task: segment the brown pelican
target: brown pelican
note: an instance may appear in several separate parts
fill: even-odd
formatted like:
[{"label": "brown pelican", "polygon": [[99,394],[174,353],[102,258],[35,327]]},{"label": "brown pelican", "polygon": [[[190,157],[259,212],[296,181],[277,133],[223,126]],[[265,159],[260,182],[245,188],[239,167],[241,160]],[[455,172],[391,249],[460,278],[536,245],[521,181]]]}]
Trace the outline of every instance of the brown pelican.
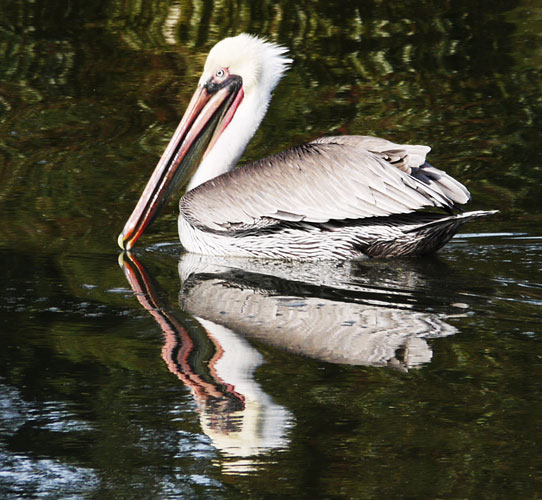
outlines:
[{"label": "brown pelican", "polygon": [[[189,251],[203,254],[310,259],[345,259],[373,256],[419,255],[436,251],[446,243],[466,221],[495,212],[479,211],[453,214],[454,209],[470,200],[470,193],[462,184],[424,161],[430,147],[418,145],[400,145],[380,138],[364,136],[324,137],[236,169],[235,165],[264,117],[272,92],[291,62],[285,55],[286,48],[247,34],[221,40],[210,52],[195,93],[180,123],[119,237],[119,246],[130,250],[172,193],[189,181],[186,194],[181,198],[178,224],[181,243]],[[438,212],[419,211],[428,208],[445,209]]]}]

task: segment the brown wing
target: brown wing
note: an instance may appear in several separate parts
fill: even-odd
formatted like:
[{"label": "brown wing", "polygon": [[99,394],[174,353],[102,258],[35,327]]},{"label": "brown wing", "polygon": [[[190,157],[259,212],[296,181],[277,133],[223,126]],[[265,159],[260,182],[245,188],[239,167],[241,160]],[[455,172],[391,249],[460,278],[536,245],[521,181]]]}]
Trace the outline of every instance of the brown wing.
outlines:
[{"label": "brown wing", "polygon": [[450,208],[470,200],[468,189],[443,172],[425,163],[425,155],[431,150],[426,146],[408,146],[395,144],[385,140],[366,136],[343,136],[322,138],[244,166],[210,180],[187,193],[181,200],[180,207],[182,215],[194,225],[206,230],[225,232],[249,229],[276,224],[282,221],[299,221],[322,223],[332,220],[358,219],[411,212],[426,207]]}]

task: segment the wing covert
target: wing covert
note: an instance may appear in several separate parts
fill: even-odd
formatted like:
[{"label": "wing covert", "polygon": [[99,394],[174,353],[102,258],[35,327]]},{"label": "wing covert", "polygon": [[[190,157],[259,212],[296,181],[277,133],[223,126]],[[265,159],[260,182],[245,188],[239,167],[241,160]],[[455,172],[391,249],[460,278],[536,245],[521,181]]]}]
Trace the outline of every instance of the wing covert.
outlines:
[{"label": "wing covert", "polygon": [[190,191],[180,201],[181,214],[193,225],[208,231],[228,232],[258,228],[274,225],[284,221],[299,221],[322,223],[332,220],[358,219],[411,212],[426,207],[452,208],[457,204],[466,203],[470,198],[468,189],[445,173],[425,163],[425,155],[431,150],[426,146],[398,145],[382,139],[364,136],[339,136],[322,138],[246,165],[212,179]]}]

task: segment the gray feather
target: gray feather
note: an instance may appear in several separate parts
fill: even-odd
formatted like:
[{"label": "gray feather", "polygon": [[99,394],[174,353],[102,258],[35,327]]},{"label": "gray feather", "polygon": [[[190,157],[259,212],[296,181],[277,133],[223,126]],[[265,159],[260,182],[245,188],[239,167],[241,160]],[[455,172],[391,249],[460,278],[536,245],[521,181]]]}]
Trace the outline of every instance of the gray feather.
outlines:
[{"label": "gray feather", "polygon": [[180,205],[182,215],[195,227],[220,233],[270,226],[286,221],[301,221],[313,223],[323,223],[333,220],[352,220],[409,213],[427,207],[451,208],[458,204],[466,203],[470,198],[468,190],[450,176],[426,163],[424,158],[431,148],[425,146],[396,144],[386,140],[367,136],[339,136],[322,138],[244,166],[210,180],[190,191],[182,199]]}]

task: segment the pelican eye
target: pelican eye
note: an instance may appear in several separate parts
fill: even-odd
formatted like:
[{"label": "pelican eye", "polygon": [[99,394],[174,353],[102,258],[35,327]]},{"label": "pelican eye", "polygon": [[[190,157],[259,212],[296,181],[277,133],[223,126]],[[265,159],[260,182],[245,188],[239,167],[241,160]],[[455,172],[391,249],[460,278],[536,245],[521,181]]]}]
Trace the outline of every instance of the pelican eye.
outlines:
[{"label": "pelican eye", "polygon": [[213,80],[218,83],[222,82],[227,78],[228,74],[228,70],[224,68],[218,68],[215,72],[213,76]]}]

